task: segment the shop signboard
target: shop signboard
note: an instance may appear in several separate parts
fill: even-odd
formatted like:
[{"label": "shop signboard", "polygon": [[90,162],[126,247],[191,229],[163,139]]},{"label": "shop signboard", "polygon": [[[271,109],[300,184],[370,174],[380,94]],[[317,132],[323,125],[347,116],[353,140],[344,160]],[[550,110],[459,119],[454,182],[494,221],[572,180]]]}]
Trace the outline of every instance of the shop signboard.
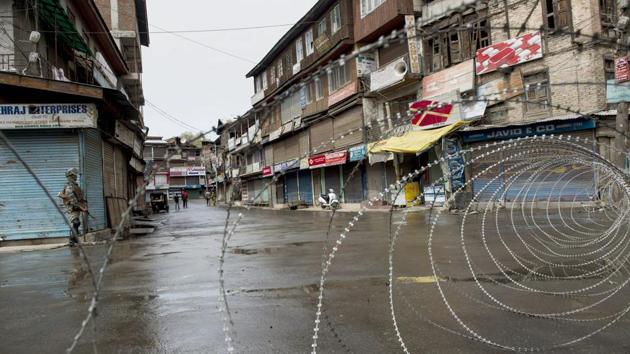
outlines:
[{"label": "shop signboard", "polygon": [[265,166],[264,168],[263,166],[262,173],[263,177],[273,176],[273,171],[271,166]]},{"label": "shop signboard", "polygon": [[341,152],[336,152],[325,154],[318,155],[310,157],[308,161],[310,169],[326,167],[345,164],[348,158],[348,151],[343,151]]},{"label": "shop signboard", "polygon": [[206,171],[205,167],[201,166],[190,166],[188,167],[174,167],[170,168],[169,172],[171,177],[194,176],[205,176],[206,172]]},{"label": "shop signboard", "polygon": [[274,165],[273,170],[274,173],[278,173],[283,172],[290,169],[299,168],[299,163],[298,159],[293,159],[288,161],[277,164]]},{"label": "shop signboard", "polygon": [[366,145],[362,145],[354,147],[353,147],[349,149],[349,161],[353,162],[356,161],[360,161],[364,159],[366,155],[367,149],[366,150]]},{"label": "shop signboard", "polygon": [[369,74],[377,69],[377,64],[374,53],[363,53],[365,54],[358,55],[356,59],[357,69],[357,73],[359,77],[365,75]]},{"label": "shop signboard", "polygon": [[509,40],[493,44],[487,47],[477,50],[475,59],[476,63],[476,74],[480,75],[492,72],[501,68],[510,67],[534,60],[543,58],[542,41],[540,32],[532,32]]},{"label": "shop signboard", "polygon": [[438,72],[423,78],[423,89],[422,98],[427,99],[446,94],[450,92],[458,90],[461,92],[465,92],[474,89],[474,62],[472,59]]},{"label": "shop signboard", "polygon": [[525,126],[515,126],[491,129],[482,131],[471,131],[463,133],[463,140],[467,143],[478,142],[492,140],[512,139],[522,137],[546,134],[557,134],[575,131],[587,130],[595,128],[595,119],[576,119],[574,120],[567,120],[542,122]]},{"label": "shop signboard", "polygon": [[630,67],[628,61],[628,56],[623,56],[615,59],[615,80],[617,83],[621,83],[625,82],[630,81]]},{"label": "shop signboard", "polygon": [[[64,128],[97,128],[97,122],[98,112],[95,104],[2,104],[0,107],[0,129],[41,129]],[[133,148],[133,140],[131,146]]]},{"label": "shop signboard", "polygon": [[612,79],[607,81],[607,103],[630,102],[630,82],[620,83],[616,83],[614,79]]},{"label": "shop signboard", "polygon": [[461,105],[456,102],[459,101],[459,95],[457,91],[444,94],[435,99],[425,99],[415,102],[410,105],[410,109],[414,114],[411,123],[421,129],[432,129],[447,126],[455,123],[461,119]]}]

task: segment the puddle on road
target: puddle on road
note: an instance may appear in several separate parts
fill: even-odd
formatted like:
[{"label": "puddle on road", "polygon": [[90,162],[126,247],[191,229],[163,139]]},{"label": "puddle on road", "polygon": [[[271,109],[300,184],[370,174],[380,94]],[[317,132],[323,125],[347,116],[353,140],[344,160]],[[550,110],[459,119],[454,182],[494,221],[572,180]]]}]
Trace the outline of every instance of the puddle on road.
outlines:
[{"label": "puddle on road", "polygon": [[295,242],[289,243],[285,246],[277,247],[255,248],[250,248],[234,247],[229,249],[229,253],[244,255],[269,254],[273,254],[277,253],[282,250],[292,247],[301,247],[305,246],[309,244],[314,244],[321,243],[321,241],[304,241],[302,242]]},{"label": "puddle on road", "polygon": [[153,253],[145,254],[144,257],[165,256],[168,255],[176,254],[179,254],[183,252],[176,251],[172,251],[174,252],[167,252],[157,253]]}]

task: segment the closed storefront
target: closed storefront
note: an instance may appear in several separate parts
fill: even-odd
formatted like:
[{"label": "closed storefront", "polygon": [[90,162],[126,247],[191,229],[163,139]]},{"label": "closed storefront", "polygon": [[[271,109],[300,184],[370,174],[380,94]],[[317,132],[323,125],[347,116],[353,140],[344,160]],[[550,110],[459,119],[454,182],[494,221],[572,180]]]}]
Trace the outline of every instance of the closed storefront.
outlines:
[{"label": "closed storefront", "polygon": [[298,181],[299,185],[298,187],[300,199],[307,205],[313,205],[313,194],[312,185],[311,170],[301,170],[297,173],[299,174]]},{"label": "closed storefront", "polygon": [[349,203],[359,203],[363,201],[364,197],[363,193],[364,189],[363,185],[364,183],[364,169],[363,165],[357,165],[357,162],[356,162],[343,165],[343,175],[344,189],[343,198],[344,202]]},{"label": "closed storefront", "polygon": [[323,190],[327,193],[332,188],[335,192],[335,193],[339,195],[341,188],[341,166],[332,166],[330,167],[325,167],[323,170],[324,179],[323,182]]},{"label": "closed storefront", "polygon": [[94,129],[87,129],[81,131],[81,144],[83,152],[83,170],[82,187],[87,200],[91,217],[87,218],[88,232],[105,229],[107,227],[106,212],[103,184],[103,169],[102,140],[99,131]]},{"label": "closed storefront", "polygon": [[285,174],[284,178],[285,184],[284,182],[285,194],[284,192],[285,203],[295,203],[299,201],[298,184],[298,172],[290,172]]},{"label": "closed storefront", "polygon": [[[473,151],[469,156],[471,160],[470,171],[471,176],[481,175],[472,182],[472,191],[476,201],[481,202],[543,201],[558,202],[587,201],[591,199],[595,193],[595,176],[590,167],[563,162],[534,169],[527,170],[527,166],[531,163],[531,155],[527,156],[527,160],[520,158],[514,158],[514,151],[502,152],[485,155],[493,148]],[[590,150],[594,150],[593,142],[594,138],[594,121],[586,120],[565,121],[544,123],[545,133],[553,134],[555,130],[583,140],[579,144]],[[465,133],[463,141],[480,140],[484,137],[500,136],[511,139],[510,132],[535,131],[544,124],[540,123],[517,129],[497,129],[472,133]],[[490,139],[467,144],[467,148],[484,147]],[[575,129],[587,128],[585,130],[563,130],[568,127]],[[513,138],[523,136],[514,134]]]},{"label": "closed storefront", "polygon": [[[51,201],[27,170],[4,144],[0,142],[0,236],[5,240],[17,240],[68,236],[70,231],[63,217],[56,211]],[[60,199],[56,198],[57,193],[61,192],[66,182],[65,172],[70,168],[80,168],[80,148],[78,134],[73,130],[45,131],[21,131],[17,130],[4,132],[8,138],[54,198],[57,205],[62,206]],[[83,184],[84,174],[79,182]]]},{"label": "closed storefront", "polygon": [[129,181],[128,168],[129,160],[121,147],[112,143],[104,140],[102,144],[104,192],[108,219],[110,228],[119,225],[121,220],[121,216],[127,208],[127,202],[129,195]]},{"label": "closed storefront", "polygon": [[271,178],[264,178],[260,179],[256,179],[248,181],[247,184],[248,193],[247,194],[247,200],[248,204],[270,206],[270,192],[271,186],[267,187],[267,183],[271,182]]}]

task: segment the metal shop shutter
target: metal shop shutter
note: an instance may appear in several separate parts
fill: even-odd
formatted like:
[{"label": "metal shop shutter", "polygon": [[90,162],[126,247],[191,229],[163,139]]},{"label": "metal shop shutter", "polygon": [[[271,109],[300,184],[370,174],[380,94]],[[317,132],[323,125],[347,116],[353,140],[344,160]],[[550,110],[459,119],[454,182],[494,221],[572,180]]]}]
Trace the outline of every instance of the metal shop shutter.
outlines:
[{"label": "metal shop shutter", "polygon": [[256,180],[255,184],[256,182],[257,187],[256,188],[258,192],[262,191],[260,198],[261,202],[268,205],[270,204],[270,194],[271,186],[270,182],[273,180],[270,178],[263,178],[265,179]]},{"label": "metal shop shutter", "polygon": [[87,129],[82,131],[83,167],[83,172],[82,186],[88,203],[89,211],[92,217],[87,218],[88,227],[89,231],[95,231],[105,229],[107,225],[105,208],[104,189],[102,143],[100,132],[94,129]]},{"label": "metal shop shutter", "polygon": [[[53,204],[32,177],[4,143],[0,142],[0,237],[6,240],[18,240],[69,236],[70,232],[65,220],[54,208]],[[62,207],[62,201],[56,197],[57,193],[62,191],[66,181],[65,173],[68,168],[80,168],[79,153],[79,139],[76,133],[68,131],[9,131],[5,134],[26,162],[30,166],[49,192],[56,198],[55,203]]]},{"label": "metal shop shutter", "polygon": [[[496,200],[501,196],[503,192],[502,190],[505,176],[503,175],[495,179],[494,178],[500,175],[504,169],[503,164],[498,164],[473,181],[473,197],[476,197],[476,201],[481,202],[488,202],[494,194],[493,202],[501,201],[503,200]],[[472,172],[472,176],[475,176],[488,168],[502,159],[502,153],[499,152],[479,159],[472,163],[471,168]],[[471,160],[488,151],[488,149],[483,149],[482,151],[476,150],[471,154]],[[481,146],[485,146],[488,142],[484,142],[470,145],[470,148]]]},{"label": "metal shop shutter", "polygon": [[282,162],[287,161],[286,157],[284,140],[282,141],[278,141],[273,144],[273,160],[274,164],[277,164]]},{"label": "metal shop shutter", "polygon": [[299,135],[294,135],[284,140],[285,146],[285,156],[286,160],[285,161],[296,159],[300,157]]},{"label": "metal shop shutter", "polygon": [[116,180],[115,176],[114,155],[114,148],[112,144],[104,140],[102,144],[103,152],[102,156],[103,162],[104,193],[105,197],[115,197],[116,193]]},{"label": "metal shop shutter", "polygon": [[270,145],[265,146],[264,151],[264,165],[266,166],[270,166],[274,164],[274,158],[273,147],[270,143]]},{"label": "metal shop shutter", "polygon": [[329,189],[333,189],[339,198],[340,196],[341,185],[340,178],[341,178],[340,171],[340,166],[333,166],[324,168],[324,184],[325,188],[323,193],[328,195]]},{"label": "metal shop shutter", "polygon": [[[363,120],[362,107],[358,106],[351,109],[334,118],[334,134],[335,142],[334,146],[336,150],[343,149],[363,142],[363,134],[362,130],[355,131],[363,126]],[[350,130],[354,130],[351,136],[349,133]],[[344,134],[344,139],[339,137]]]},{"label": "metal shop shutter", "polygon": [[[511,201],[515,200],[522,201],[544,201],[559,202],[588,201],[595,193],[595,177],[594,173],[590,167],[576,164],[572,165],[563,165],[548,169],[537,176],[536,183],[532,184],[526,183],[533,172],[528,171],[521,174],[516,181],[511,183],[506,193],[506,201]],[[593,131],[573,132],[565,134],[573,137],[585,138],[589,141],[579,143],[590,150],[594,150],[593,141]],[[524,162],[521,160],[511,160],[505,163],[504,167],[506,171],[517,163]],[[518,168],[514,168],[515,172],[506,172],[505,180],[507,180],[516,175]]]},{"label": "metal shop shutter", "polygon": [[[319,152],[332,150],[333,146],[329,142],[333,137],[333,121],[330,119],[326,119],[322,121],[315,124],[310,127],[310,137],[311,153],[316,154]],[[317,149],[317,153],[313,153],[312,149]]]},{"label": "metal shop shutter", "polygon": [[308,157],[310,154],[309,134],[308,130],[305,130],[299,133],[299,157],[302,158]]},{"label": "metal shop shutter", "polygon": [[128,160],[125,155],[125,154],[119,146],[115,146],[114,152],[115,156],[115,164],[116,168],[115,172],[116,182],[116,197],[123,199],[127,199],[129,195],[128,176]]},{"label": "metal shop shutter", "polygon": [[363,201],[363,170],[362,166],[358,166],[358,169],[348,181],[348,179],[355,167],[356,167],[357,163],[343,164],[344,195],[344,202],[349,203],[359,203]]},{"label": "metal shop shutter", "polygon": [[285,203],[290,203],[295,202],[299,200],[298,189],[298,172],[291,172],[285,174]]},{"label": "metal shop shutter", "polygon": [[247,191],[247,198],[246,202],[253,203],[257,195],[256,186],[255,181],[248,181],[250,182],[246,183]]},{"label": "metal shop shutter", "polygon": [[299,176],[298,183],[299,181],[299,189],[300,199],[304,201],[306,204],[311,205],[313,204],[313,195],[311,175],[311,170],[302,170],[298,172]]}]

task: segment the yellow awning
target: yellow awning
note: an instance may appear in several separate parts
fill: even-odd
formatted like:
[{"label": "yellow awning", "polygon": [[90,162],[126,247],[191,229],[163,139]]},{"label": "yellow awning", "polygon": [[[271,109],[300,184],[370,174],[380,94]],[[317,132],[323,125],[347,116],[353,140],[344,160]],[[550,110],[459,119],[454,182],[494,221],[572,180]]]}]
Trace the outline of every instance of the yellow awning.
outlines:
[{"label": "yellow awning", "polygon": [[431,147],[440,139],[444,136],[456,130],[466,123],[463,120],[456,123],[445,127],[431,130],[415,131],[410,131],[405,133],[399,137],[393,137],[374,143],[369,144],[368,149],[368,153],[382,153],[386,152],[405,153],[415,153],[423,151]]}]

